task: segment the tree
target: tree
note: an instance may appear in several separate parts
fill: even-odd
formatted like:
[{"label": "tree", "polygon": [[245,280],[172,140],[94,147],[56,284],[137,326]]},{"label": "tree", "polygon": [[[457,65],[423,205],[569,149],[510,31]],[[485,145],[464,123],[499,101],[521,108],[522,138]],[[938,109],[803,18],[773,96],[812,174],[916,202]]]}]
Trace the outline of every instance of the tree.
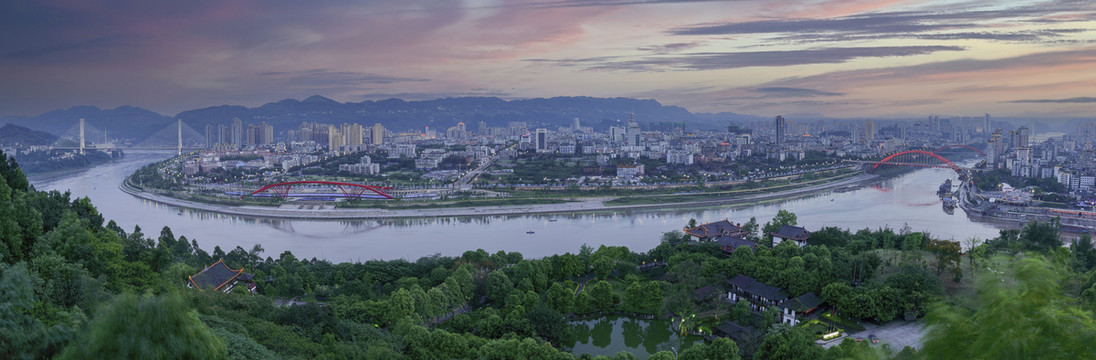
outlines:
[{"label": "tree", "polygon": [[1060,221],[1057,217],[1048,222],[1031,221],[1021,229],[1019,236],[1019,240],[1025,250],[1030,250],[1038,252],[1045,253],[1061,247],[1061,242],[1059,238]]},{"label": "tree", "polygon": [[822,349],[814,344],[812,336],[806,332],[803,328],[781,325],[769,332],[765,337],[760,345],[754,355],[754,360],[811,360],[820,358],[822,353]]},{"label": "tree", "polygon": [[638,282],[632,282],[627,286],[623,300],[623,307],[625,311],[634,312],[638,313],[642,311],[644,306],[644,287]]},{"label": "tree", "polygon": [[496,270],[491,272],[487,278],[485,293],[491,301],[500,304],[503,302],[513,288],[513,284],[509,278],[505,273]]},{"label": "tree", "polygon": [[930,312],[922,352],[926,358],[1031,359],[1035,358],[1058,359],[1096,359],[1096,348],[1091,346],[1096,340],[1096,323],[1091,312],[1084,311],[1062,293],[1061,283],[1067,272],[1040,256],[1031,256],[1017,260],[999,259],[1007,264],[996,272],[986,272],[977,280],[977,301],[967,302],[974,305],[971,310],[952,304],[942,304]]},{"label": "tree", "polygon": [[572,307],[574,303],[574,295],[572,290],[565,289],[559,282],[552,284],[547,293],[546,296],[547,305],[552,309],[564,314],[568,314],[572,311]]},{"label": "tree", "polygon": [[209,328],[199,320],[198,315],[179,295],[167,295],[162,297],[127,295],[121,295],[97,313],[87,329],[81,333],[76,341],[62,352],[60,359],[110,358],[173,359],[177,358],[200,359],[217,359],[226,357],[227,351],[225,341],[212,334]]},{"label": "tree", "polygon": [[1086,234],[1070,245],[1070,253],[1071,255],[1070,262],[1074,270],[1081,272],[1085,272],[1096,266],[1096,250],[1093,246],[1092,240],[1090,235]]},{"label": "tree", "polygon": [[395,291],[386,302],[385,322],[388,324],[394,324],[405,318],[416,314],[415,304],[415,300],[411,292],[406,289],[402,288]]},{"label": "tree", "polygon": [[717,338],[710,344],[701,343],[693,345],[681,352],[677,359],[680,360],[737,360],[741,359],[738,346],[735,342],[727,338]]},{"label": "tree", "polygon": [[611,285],[607,281],[601,280],[596,282],[593,286],[589,288],[590,296],[594,310],[603,312],[611,309],[617,302],[616,295],[613,294]]},{"label": "tree", "polygon": [[936,259],[936,275],[942,274],[945,269],[950,270],[954,273],[960,273],[959,267],[961,260],[961,248],[958,242],[932,239],[925,249],[934,255]]},{"label": "tree", "polygon": [[750,220],[742,225],[743,230],[745,230],[747,234],[747,238],[754,241],[758,240],[759,225],[757,221],[756,217],[751,216]]},{"label": "tree", "polygon": [[778,231],[782,226],[786,225],[793,226],[797,225],[797,218],[795,214],[786,210],[780,209],[774,218],[763,227],[763,238],[771,243],[772,239],[772,233]]},{"label": "tree", "polygon": [[615,264],[614,265],[614,260],[606,256],[595,256],[595,259],[592,263],[593,268],[594,272],[599,278],[603,279],[607,279],[611,273]]},{"label": "tree", "polygon": [[545,306],[537,306],[526,314],[528,320],[532,325],[537,334],[547,341],[554,344],[558,344],[569,335],[569,331],[570,327],[565,318],[561,313]]},{"label": "tree", "polygon": [[[25,264],[21,263],[5,269],[5,265],[0,262],[0,339],[0,358],[10,359],[19,358],[49,358],[57,347],[67,341],[70,335],[66,327],[49,328],[33,316],[33,309],[37,300],[34,291],[35,278],[27,270]],[[6,186],[2,181],[0,186]]]}]

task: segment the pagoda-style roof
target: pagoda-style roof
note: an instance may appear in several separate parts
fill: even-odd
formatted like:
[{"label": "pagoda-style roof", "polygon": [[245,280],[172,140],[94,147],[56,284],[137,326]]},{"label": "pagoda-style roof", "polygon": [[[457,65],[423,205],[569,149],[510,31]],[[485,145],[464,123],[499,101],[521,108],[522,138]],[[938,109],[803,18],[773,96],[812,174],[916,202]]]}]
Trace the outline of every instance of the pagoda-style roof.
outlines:
[{"label": "pagoda-style roof", "polygon": [[808,313],[822,304],[823,300],[821,299],[812,292],[808,292],[800,296],[786,301],[780,305],[780,307],[796,311],[800,313]]},{"label": "pagoda-style roof", "polygon": [[739,325],[738,323],[730,321],[726,321],[715,327],[715,330],[738,341],[741,341],[753,338],[757,336],[757,331],[752,328],[753,327]]},{"label": "pagoda-style roof", "polygon": [[712,240],[719,244],[721,249],[722,249],[726,252],[730,253],[743,246],[753,249],[757,246],[757,242],[745,239],[737,236],[729,235],[725,236],[721,236]]},{"label": "pagoda-style roof", "polygon": [[743,228],[732,223],[726,219],[721,221],[702,224],[694,228],[688,229],[684,229],[684,232],[689,235],[704,239],[714,238],[719,236],[730,235],[744,235],[745,233]]},{"label": "pagoda-style roof", "polygon": [[804,228],[796,226],[786,225],[782,225],[777,231],[772,233],[773,236],[788,240],[805,241],[810,237],[810,232]]},{"label": "pagoda-style roof", "polygon": [[219,290],[236,278],[243,272],[243,268],[236,270],[231,269],[225,265],[221,259],[194,275],[189,277],[189,279],[192,285],[202,291],[209,290]]},{"label": "pagoda-style roof", "polygon": [[758,296],[771,301],[781,301],[786,299],[790,296],[785,291],[779,288],[762,283],[748,276],[740,274],[726,282],[740,289],[746,293]]}]

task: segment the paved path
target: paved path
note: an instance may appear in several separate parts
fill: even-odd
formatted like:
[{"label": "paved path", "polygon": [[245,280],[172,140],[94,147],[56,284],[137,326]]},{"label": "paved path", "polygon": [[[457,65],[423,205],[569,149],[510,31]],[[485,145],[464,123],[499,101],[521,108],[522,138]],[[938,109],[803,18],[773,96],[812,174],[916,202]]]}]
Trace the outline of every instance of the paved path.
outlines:
[{"label": "paved path", "polygon": [[[896,352],[908,346],[918,349],[922,348],[922,339],[924,335],[924,324],[923,320],[913,321],[896,321],[898,320],[881,325],[876,325],[869,323],[862,323],[866,330],[859,332],[849,334],[848,337],[862,339],[867,342],[869,335],[875,335],[879,340],[879,344],[889,344],[890,348]],[[839,340],[838,342],[827,343],[824,347],[828,347],[840,344]]]}]

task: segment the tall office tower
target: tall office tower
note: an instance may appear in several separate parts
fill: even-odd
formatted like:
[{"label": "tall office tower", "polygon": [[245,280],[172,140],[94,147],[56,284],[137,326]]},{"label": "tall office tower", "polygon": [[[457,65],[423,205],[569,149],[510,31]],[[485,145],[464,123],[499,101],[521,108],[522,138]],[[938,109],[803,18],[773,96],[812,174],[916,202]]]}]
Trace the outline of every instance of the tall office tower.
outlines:
[{"label": "tall office tower", "polygon": [[572,130],[580,130],[581,126],[580,122],[580,118],[576,118],[578,117],[574,118],[572,126]]},{"label": "tall office tower", "polygon": [[216,139],[215,144],[221,144],[228,143],[231,137],[231,131],[229,126],[225,125],[217,125],[217,135]]},{"label": "tall office tower", "polygon": [[261,121],[259,125],[259,141],[258,141],[260,145],[266,145],[274,143],[273,134],[273,126]]},{"label": "tall office tower", "polygon": [[385,130],[384,126],[379,123],[375,123],[372,128],[371,135],[371,143],[375,145],[379,145],[383,144],[384,134],[385,136]]},{"label": "tall office tower", "polygon": [[246,137],[245,142],[247,146],[253,146],[266,144],[264,142],[264,127],[265,123],[262,123],[258,125],[248,125],[246,132]]},{"label": "tall office tower", "polygon": [[207,124],[205,127],[205,148],[212,148],[215,143],[216,145],[216,137],[215,139],[216,131],[216,125],[212,124]]},{"label": "tall office tower", "polygon": [[864,134],[865,142],[870,142],[874,141],[875,136],[875,129],[874,122],[868,118],[865,122],[865,129]]},{"label": "tall office tower", "polygon": [[632,114],[630,119],[627,125],[626,134],[626,145],[631,146],[640,146],[641,144],[642,133],[638,123],[634,119],[634,114]]},{"label": "tall office tower", "polygon": [[783,145],[786,132],[787,124],[785,119],[781,116],[777,116],[774,121],[775,133],[775,143],[778,145]]},{"label": "tall office tower", "polygon": [[616,143],[621,143],[625,141],[626,135],[626,128],[619,126],[610,126],[610,141]]},{"label": "tall office tower", "polygon": [[547,129],[541,128],[537,128],[535,134],[535,148],[537,153],[547,152]]},{"label": "tall office tower", "polygon": [[467,131],[466,126],[464,122],[459,122],[456,127],[456,135],[458,139],[463,139],[467,137]]},{"label": "tall office tower", "polygon": [[993,133],[993,129],[991,127],[991,123],[990,114],[986,113],[985,115],[984,113],[983,123],[982,125],[983,131],[982,133],[987,135]]},{"label": "tall office tower", "polygon": [[1021,126],[1017,131],[1018,140],[1015,146],[1020,147],[1025,147],[1029,146],[1030,142],[1030,129],[1025,126]]},{"label": "tall office tower", "polygon": [[346,139],[345,144],[349,146],[358,146],[363,144],[364,130],[362,125],[355,123],[351,124],[343,124],[343,132]]},{"label": "tall office tower", "polygon": [[481,135],[487,135],[489,131],[487,125],[485,121],[479,121],[478,124],[478,133]]},{"label": "tall office tower", "polygon": [[244,128],[242,122],[239,118],[233,118],[232,122],[231,135],[231,139],[232,145],[236,147],[237,149],[242,147],[244,144]]}]

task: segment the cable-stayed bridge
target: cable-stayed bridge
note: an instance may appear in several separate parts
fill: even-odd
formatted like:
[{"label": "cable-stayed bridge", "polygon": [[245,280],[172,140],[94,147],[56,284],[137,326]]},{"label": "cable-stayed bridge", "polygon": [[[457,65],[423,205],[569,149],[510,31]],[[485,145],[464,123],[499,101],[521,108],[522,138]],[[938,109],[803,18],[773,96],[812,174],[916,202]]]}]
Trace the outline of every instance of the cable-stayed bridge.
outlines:
[{"label": "cable-stayed bridge", "polygon": [[180,120],[175,121],[147,138],[135,144],[120,144],[114,139],[110,137],[110,133],[83,119],[79,119],[75,124],[59,134],[53,134],[58,136],[58,140],[52,144],[54,149],[67,150],[78,150],[81,154],[87,149],[110,150],[116,149],[139,150],[175,150],[180,154],[184,151],[202,149],[206,148],[206,137]]}]

